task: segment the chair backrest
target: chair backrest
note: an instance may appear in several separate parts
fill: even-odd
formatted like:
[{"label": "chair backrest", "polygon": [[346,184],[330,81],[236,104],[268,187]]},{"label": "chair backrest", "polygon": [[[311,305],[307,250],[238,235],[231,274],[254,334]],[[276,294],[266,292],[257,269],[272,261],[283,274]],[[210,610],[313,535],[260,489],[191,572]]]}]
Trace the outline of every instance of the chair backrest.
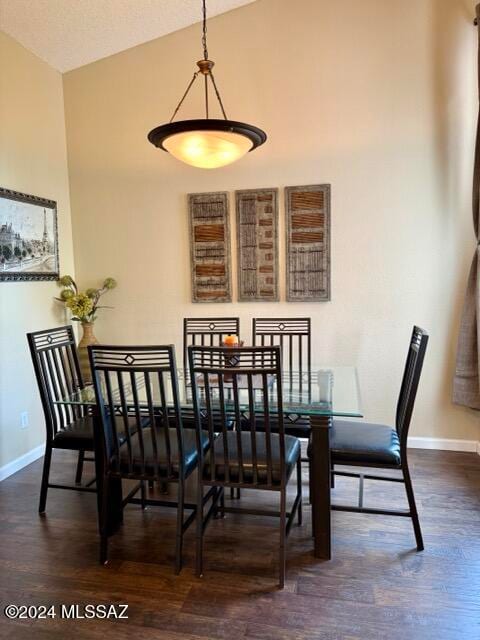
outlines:
[{"label": "chair backrest", "polygon": [[310,390],[311,382],[310,376],[311,370],[311,318],[253,318],[252,325],[252,344],[264,346],[280,345],[282,352],[282,366],[285,378],[290,381],[290,388],[297,384],[301,390],[305,384]]},{"label": "chair backrest", "polygon": [[237,317],[218,317],[216,318],[184,318],[183,354],[184,364],[184,371],[188,372],[188,358],[187,347],[191,345],[212,346],[220,346],[227,335],[240,335],[240,319]]},{"label": "chair backrest", "polygon": [[103,428],[102,448],[109,471],[127,477],[161,477],[168,479],[172,477],[174,465],[179,465],[181,474],[184,468],[184,446],[174,345],[158,346],[127,346],[93,345],[88,347],[95,391]]},{"label": "chair backrest", "polygon": [[414,325],[410,342],[396,411],[396,429],[399,436],[402,448],[406,447],[409,428],[422,369],[428,340],[428,334],[421,328]]},{"label": "chair backrest", "polygon": [[[206,412],[207,428],[203,418],[203,428],[208,430],[209,448],[209,468],[208,481],[215,482],[221,479],[224,484],[238,484],[263,488],[272,486],[273,461],[272,449],[277,451],[278,474],[285,483],[285,435],[283,417],[281,357],[281,347],[244,347],[232,348],[189,346],[188,350],[197,433],[202,420],[202,411]],[[220,478],[215,457],[214,441],[218,433],[222,436],[224,468]],[[264,439],[265,458],[260,474],[256,436],[259,432]],[[234,449],[238,472],[237,477],[231,477],[229,461],[233,459]],[[229,418],[234,418],[236,426],[235,431],[228,429]],[[262,420],[261,431],[256,428],[258,417]],[[272,430],[272,416],[275,415],[275,424]],[[246,473],[247,465],[250,473]]]},{"label": "chair backrest", "polygon": [[51,440],[58,431],[66,427],[84,414],[84,409],[80,406],[54,404],[59,400],[80,390],[84,386],[77,353],[73,328],[68,325],[50,329],[28,333],[27,337],[46,422],[47,440]]}]

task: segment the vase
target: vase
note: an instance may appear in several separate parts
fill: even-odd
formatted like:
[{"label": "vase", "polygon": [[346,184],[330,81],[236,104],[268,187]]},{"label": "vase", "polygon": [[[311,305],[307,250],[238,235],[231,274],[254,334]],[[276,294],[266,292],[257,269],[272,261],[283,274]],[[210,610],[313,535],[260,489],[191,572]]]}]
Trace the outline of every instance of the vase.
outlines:
[{"label": "vase", "polygon": [[90,366],[88,351],[88,346],[99,343],[94,334],[93,330],[94,326],[94,322],[82,322],[83,334],[78,346],[78,351],[80,367],[84,384],[92,384],[92,376]]}]

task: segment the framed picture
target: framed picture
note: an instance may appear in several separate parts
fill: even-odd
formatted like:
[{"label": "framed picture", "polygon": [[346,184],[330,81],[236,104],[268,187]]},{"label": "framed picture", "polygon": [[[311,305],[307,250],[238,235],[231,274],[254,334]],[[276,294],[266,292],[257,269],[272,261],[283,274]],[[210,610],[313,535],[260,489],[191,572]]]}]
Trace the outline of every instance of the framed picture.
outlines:
[{"label": "framed picture", "polygon": [[0,188],[0,281],[34,281],[57,280],[59,276],[58,241],[57,224],[57,206],[55,201]]},{"label": "framed picture", "polygon": [[235,192],[236,200],[237,227],[238,269],[238,301],[278,301],[278,193],[278,189],[249,189]]},{"label": "framed picture", "polygon": [[229,207],[227,191],[204,193],[188,194],[189,203],[190,237],[192,288],[192,302],[205,303],[214,302],[231,302],[232,298],[231,289],[231,269]]},{"label": "framed picture", "polygon": [[315,301],[330,301],[330,184],[321,184],[319,185],[295,186],[285,187],[285,199],[287,242],[287,301],[292,302]]}]

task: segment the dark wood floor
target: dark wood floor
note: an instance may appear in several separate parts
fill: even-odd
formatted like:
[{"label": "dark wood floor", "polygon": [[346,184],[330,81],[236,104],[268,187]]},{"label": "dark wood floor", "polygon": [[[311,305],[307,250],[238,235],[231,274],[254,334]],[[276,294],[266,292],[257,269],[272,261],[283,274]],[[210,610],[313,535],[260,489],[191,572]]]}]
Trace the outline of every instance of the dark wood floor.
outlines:
[{"label": "dark wood floor", "polygon": [[[354,640],[480,640],[480,457],[475,454],[426,451],[411,451],[411,467],[427,550],[416,554],[410,520],[334,512],[333,521],[333,561],[316,561],[311,554],[310,520],[308,509],[303,527],[294,527],[289,540],[287,584],[283,592],[276,589],[277,520],[234,515],[212,522],[207,533],[205,578],[197,580],[193,573],[193,529],[186,536],[185,568],[179,577],[173,576],[174,511],[152,508],[143,513],[136,505],[127,507],[123,529],[112,541],[109,566],[97,565],[98,545],[95,514],[95,495],[51,490],[44,519],[37,515],[41,460],[0,484],[0,590],[1,594],[0,637],[20,640],[24,638],[159,639]],[[2,610],[8,604],[128,603],[129,619],[125,621],[69,620],[7,621]],[[404,506],[403,487],[384,483],[366,483],[366,504],[387,505],[389,497]],[[64,481],[73,477],[73,457],[67,453],[56,453],[52,478]],[[338,478],[334,500],[354,499],[354,480]],[[243,494],[241,502],[267,502],[272,496]]]}]

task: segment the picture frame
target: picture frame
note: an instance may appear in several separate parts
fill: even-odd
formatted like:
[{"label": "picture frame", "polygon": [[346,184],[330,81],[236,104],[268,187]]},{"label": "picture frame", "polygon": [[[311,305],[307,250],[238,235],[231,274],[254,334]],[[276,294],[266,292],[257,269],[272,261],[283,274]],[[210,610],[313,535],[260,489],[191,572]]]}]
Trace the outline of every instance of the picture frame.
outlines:
[{"label": "picture frame", "polygon": [[227,192],[188,193],[189,213],[190,247],[191,269],[192,303],[202,303],[232,302],[231,261],[229,196]]},{"label": "picture frame", "polygon": [[331,300],[331,257],[330,240],[331,218],[331,184],[318,184],[316,185],[291,186],[285,187],[286,243],[287,254],[286,265],[286,297],[288,302],[319,302]]},{"label": "picture frame", "polygon": [[0,187],[0,282],[27,281],[44,281],[59,280],[59,263],[57,213],[57,205],[55,201],[40,197],[22,193]]},{"label": "picture frame", "polygon": [[257,301],[275,302],[279,301],[279,274],[278,227],[278,188],[260,188],[256,189],[239,190],[235,192],[237,223],[237,240],[238,300],[242,302]]}]

